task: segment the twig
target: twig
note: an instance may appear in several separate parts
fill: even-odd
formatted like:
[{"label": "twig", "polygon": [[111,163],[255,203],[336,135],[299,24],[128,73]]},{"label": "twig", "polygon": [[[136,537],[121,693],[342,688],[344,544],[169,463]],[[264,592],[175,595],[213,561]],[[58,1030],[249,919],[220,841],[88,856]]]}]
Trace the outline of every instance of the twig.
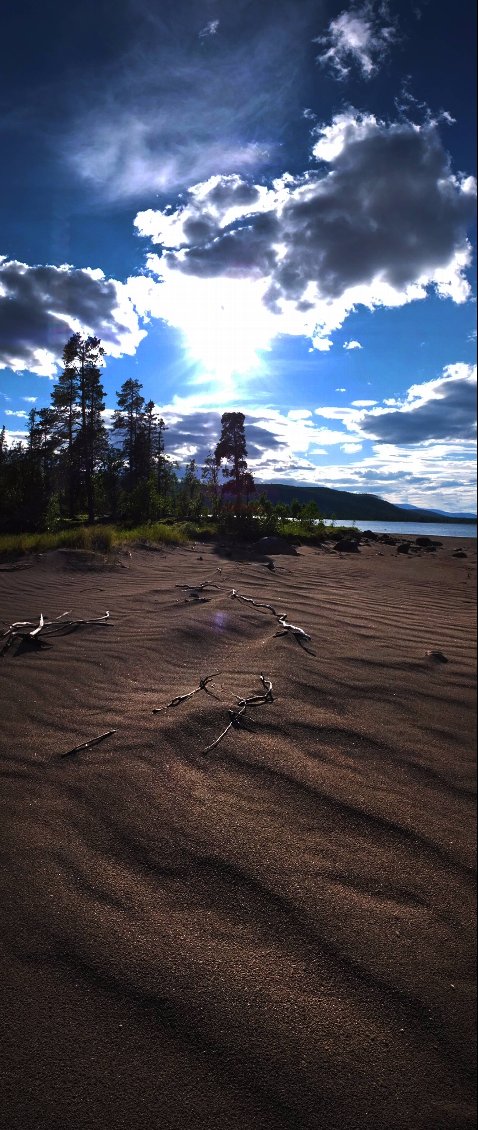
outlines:
[{"label": "twig", "polygon": [[201,690],[204,690],[213,697],[220,701],[219,697],[207,688],[207,682],[217,676],[221,672],[216,672],[200,679],[199,684],[195,689],[182,695],[175,696],[169,703],[159,708],[153,708],[152,712],[153,714],[160,713],[172,707],[179,705],[193,696]]},{"label": "twig", "polygon": [[246,699],[238,698],[238,710],[229,709],[230,722],[216,739],[202,751],[204,755],[213,750],[220,742],[232,727],[240,728],[241,724],[240,720],[244,715],[248,706],[253,706],[268,703],[273,701],[272,688],[272,682],[261,673],[260,679],[264,688],[264,694],[252,696]]},{"label": "twig", "polygon": [[68,757],[99,743],[116,732],[116,728],[102,734],[63,753],[59,755],[62,758]]},{"label": "twig", "polygon": [[277,617],[282,630],[275,633],[276,636],[279,636],[289,634],[293,636],[304,650],[309,654],[315,656],[316,653],[311,649],[307,648],[304,641],[311,641],[311,636],[299,627],[288,622],[285,616]]},{"label": "twig", "polygon": [[234,589],[232,589],[230,594],[232,598],[235,598],[245,602],[250,603],[256,607],[260,608],[264,608],[270,610],[274,616],[279,617],[274,607],[269,604],[257,601],[251,598],[246,597],[240,594]]},{"label": "twig", "polygon": [[315,652],[305,646],[304,641],[311,641],[311,636],[301,628],[288,622],[286,618],[286,614],[278,614],[272,606],[243,596],[233,589],[230,595],[235,598],[252,604],[256,607],[270,610],[276,618],[282,630],[275,633],[276,636],[288,634],[292,634],[305,650],[310,654],[315,655]]},{"label": "twig", "polygon": [[40,643],[39,634],[42,633],[42,641],[44,636],[67,630],[72,630],[80,626],[96,624],[106,624],[111,614],[107,611],[104,615],[90,619],[68,620],[63,619],[71,613],[67,612],[61,614],[53,620],[45,619],[41,613],[38,624],[28,621],[14,622],[3,633],[1,638],[4,642],[0,644],[0,656],[4,655],[15,639],[30,639],[36,643]]}]

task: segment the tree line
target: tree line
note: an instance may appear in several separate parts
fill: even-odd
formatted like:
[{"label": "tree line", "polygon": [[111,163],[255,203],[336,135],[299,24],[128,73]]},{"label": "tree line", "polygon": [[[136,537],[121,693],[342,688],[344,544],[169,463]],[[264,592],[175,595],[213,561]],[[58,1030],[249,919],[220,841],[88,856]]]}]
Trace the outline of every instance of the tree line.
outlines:
[{"label": "tree line", "polygon": [[221,437],[200,469],[192,458],[182,470],[166,451],[167,426],[151,400],[145,401],[139,380],[127,379],[117,393],[117,403],[109,430],[104,423],[105,393],[101,378],[104,350],[98,338],[74,333],[67,342],[62,353],[63,369],[52,389],[50,406],[29,411],[26,442],[7,447],[4,428],[0,433],[0,532],[45,531],[62,522],[85,520],[92,524],[98,516],[131,525],[168,518],[180,520],[231,514],[236,518],[247,513],[256,487],[248,467],[243,412],[224,412],[221,421]]}]

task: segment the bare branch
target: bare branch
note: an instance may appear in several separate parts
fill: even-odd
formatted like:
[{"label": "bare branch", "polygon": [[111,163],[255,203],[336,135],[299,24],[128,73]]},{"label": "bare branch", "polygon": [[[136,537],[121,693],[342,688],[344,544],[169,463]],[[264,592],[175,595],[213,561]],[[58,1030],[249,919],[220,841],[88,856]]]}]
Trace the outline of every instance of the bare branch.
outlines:
[{"label": "bare branch", "polygon": [[116,732],[116,728],[102,734],[63,753],[59,755],[62,758],[68,757],[99,743]]},{"label": "bare branch", "polygon": [[216,672],[200,679],[198,686],[191,691],[181,695],[175,696],[170,702],[159,708],[153,708],[152,712],[153,714],[160,713],[172,707],[179,705],[190,698],[201,690],[204,690],[213,697],[220,701],[217,695],[214,695],[212,691],[207,687],[207,683],[221,672]]}]

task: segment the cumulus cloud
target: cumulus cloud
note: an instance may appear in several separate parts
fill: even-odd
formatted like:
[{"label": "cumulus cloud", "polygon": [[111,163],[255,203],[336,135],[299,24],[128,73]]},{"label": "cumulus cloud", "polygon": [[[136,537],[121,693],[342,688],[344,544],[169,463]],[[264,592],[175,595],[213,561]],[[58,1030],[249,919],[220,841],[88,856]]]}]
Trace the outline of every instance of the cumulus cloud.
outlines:
[{"label": "cumulus cloud", "polygon": [[[390,123],[350,110],[337,116],[330,125],[314,128],[314,154],[321,168],[299,175],[285,174],[266,187],[238,175],[215,176],[190,188],[177,206],[137,213],[136,230],[161,248],[161,255],[148,257],[149,270],[162,281],[154,296],[154,312],[187,331],[184,297],[202,320],[215,319],[222,302],[212,303],[213,279],[219,296],[233,283],[236,318],[241,322],[242,293],[254,294],[255,324],[263,349],[276,333],[307,335],[318,350],[330,348],[332,334],[355,307],[399,306],[426,296],[430,289],[459,303],[467,300],[470,290],[465,273],[471,257],[466,228],[473,221],[476,186],[472,178],[453,174],[435,122],[429,120],[421,125],[402,120]],[[250,330],[242,318],[241,331],[247,335]]]},{"label": "cumulus cloud", "polygon": [[397,40],[396,25],[390,19],[385,23],[380,21],[385,17],[384,6],[381,7],[379,15],[375,15],[373,3],[366,3],[360,7],[353,7],[340,13],[330,24],[326,33],[318,37],[315,42],[325,49],[316,57],[319,63],[330,68],[338,79],[347,79],[353,65],[357,66],[363,79],[369,79],[375,74],[386,57],[392,43]]},{"label": "cumulus cloud", "polygon": [[8,367],[16,371],[28,370],[41,376],[54,376],[66,340],[75,332],[82,332],[100,337],[107,354],[116,357],[134,353],[141,339],[145,336],[125,284],[106,278],[101,270],[78,269],[68,266],[32,266],[0,256],[0,368]]},{"label": "cumulus cloud", "polygon": [[28,419],[28,413],[23,410],[13,410],[5,409],[5,416],[11,416]]},{"label": "cumulus cloud", "polygon": [[351,340],[344,343],[343,348],[346,350],[354,350],[358,349],[360,350],[363,348],[360,342],[355,340]]},{"label": "cumulus cloud", "polygon": [[359,423],[362,432],[384,443],[399,444],[413,444],[443,440],[473,440],[476,435],[476,367],[460,363],[446,367],[441,378],[412,386],[409,390],[405,401],[399,409],[376,409],[374,413],[365,414]]}]

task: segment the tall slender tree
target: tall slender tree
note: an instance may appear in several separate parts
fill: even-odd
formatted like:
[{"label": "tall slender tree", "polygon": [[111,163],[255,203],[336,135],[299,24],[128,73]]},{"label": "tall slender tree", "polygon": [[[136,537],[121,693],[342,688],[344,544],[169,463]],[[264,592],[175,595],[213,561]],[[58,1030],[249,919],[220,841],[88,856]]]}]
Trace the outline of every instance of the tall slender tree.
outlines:
[{"label": "tall slender tree", "polygon": [[127,480],[130,490],[135,486],[140,476],[141,466],[138,467],[141,444],[139,440],[144,411],[144,398],[141,394],[142,386],[139,381],[131,378],[124,382],[117,394],[118,408],[114,413],[112,426],[114,431],[120,432],[124,436],[122,449],[128,465],[128,473]]},{"label": "tall slender tree", "polygon": [[106,433],[101,414],[105,406],[105,395],[100,376],[100,369],[105,352],[99,339],[92,336],[85,338],[77,333],[70,337],[63,352],[63,360],[71,387],[76,392],[76,401],[72,405],[79,408],[78,420],[75,424],[76,430],[72,445],[72,457],[78,468],[80,481],[84,488],[89,522],[94,522],[95,515],[94,474],[99,461],[105,450],[106,442]]},{"label": "tall slender tree", "polygon": [[215,450],[215,459],[218,466],[222,465],[222,472],[226,481],[223,488],[226,493],[235,494],[235,514],[239,515],[244,497],[248,498],[255,488],[252,476],[248,470],[246,458],[247,454],[245,434],[245,415],[241,412],[225,412],[221,418],[221,436]]},{"label": "tall slender tree", "polygon": [[63,360],[64,368],[52,390],[51,401],[55,414],[54,428],[61,454],[61,469],[63,476],[68,512],[70,519],[74,517],[76,498],[78,491],[78,467],[75,460],[74,442],[78,431],[80,417],[79,396],[79,375],[70,346],[71,338],[63,350]]}]

